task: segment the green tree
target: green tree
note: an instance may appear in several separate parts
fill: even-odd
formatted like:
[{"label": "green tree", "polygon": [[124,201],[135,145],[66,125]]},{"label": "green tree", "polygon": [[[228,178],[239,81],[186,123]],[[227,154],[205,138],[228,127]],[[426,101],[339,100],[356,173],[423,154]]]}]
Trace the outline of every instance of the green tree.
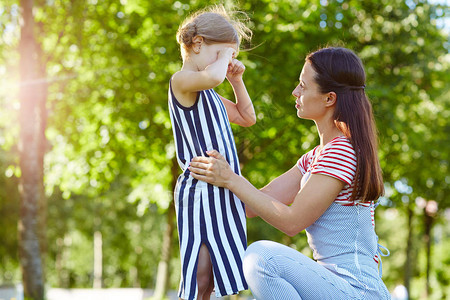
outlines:
[{"label": "green tree", "polygon": [[32,11],[34,2],[30,0],[22,0],[20,4],[23,23],[21,27],[21,32],[19,44],[20,62],[20,79],[21,83],[19,92],[20,106],[19,122],[20,124],[19,157],[21,174],[20,179],[20,188],[21,200],[19,226],[19,254],[23,280],[25,297],[39,300],[44,298],[44,272],[41,251],[45,251],[45,229],[44,225],[46,209],[43,182],[43,163],[45,148],[46,111],[45,109],[47,93],[47,87],[45,83],[39,83],[39,79],[46,77],[45,67],[39,42],[35,37],[37,32]]},{"label": "green tree", "polygon": [[[102,235],[102,286],[132,286],[155,287],[158,261],[162,261],[158,292],[163,296],[166,285],[176,289],[179,267],[172,199],[173,184],[179,172],[174,160],[174,146],[167,105],[167,93],[169,77],[182,66],[175,34],[178,26],[189,13],[205,6],[206,1],[147,1],[141,0],[37,1],[34,12],[37,28],[36,41],[41,45],[46,67],[48,94],[46,108],[49,117],[46,135],[49,144],[44,166],[46,193],[48,197],[48,252],[46,259],[48,284],[66,287],[91,287],[94,279],[93,240],[96,231]],[[446,279],[438,264],[410,264],[415,258],[425,256],[427,246],[421,241],[422,235],[433,236],[433,225],[440,226],[444,222],[443,213],[448,206],[448,100],[448,37],[436,24],[436,20],[445,17],[448,7],[421,1],[343,1],[251,0],[242,3],[240,9],[249,13],[254,33],[253,41],[238,55],[246,66],[245,80],[257,112],[257,124],[249,128],[233,127],[244,176],[260,187],[292,166],[300,156],[318,143],[314,123],[297,119],[292,92],[307,53],[327,44],[344,45],[356,51],[364,61],[367,74],[366,91],[372,100],[380,137],[380,156],[386,184],[386,195],[378,211],[377,226],[381,241],[391,249],[391,257],[383,260],[384,278],[389,288],[400,282],[418,282],[411,291],[412,298],[421,296],[419,289],[426,290],[426,270],[435,270],[441,286],[446,287]],[[0,184],[9,190],[0,194],[0,209],[14,210],[13,200],[18,178],[22,178],[16,147],[19,134],[14,121],[16,99],[0,90],[0,145],[2,153]],[[8,86],[19,74],[13,67],[18,64],[18,2],[11,0],[0,4],[1,35],[0,52],[2,86]],[[251,219],[248,223],[249,242],[264,238],[283,242],[305,253],[309,252],[304,234],[289,238],[259,219]],[[438,202],[438,209],[430,224],[419,204],[421,198]],[[14,231],[8,231],[7,242],[0,246],[0,253],[7,253],[16,263]],[[233,98],[230,86],[225,83],[216,89],[226,97]],[[17,220],[18,214],[9,214],[5,223]],[[3,278],[11,278],[15,264],[7,265],[11,274]],[[389,217],[400,216],[397,226]],[[438,292],[430,288],[430,298]],[[444,243],[435,248],[437,253]]]}]

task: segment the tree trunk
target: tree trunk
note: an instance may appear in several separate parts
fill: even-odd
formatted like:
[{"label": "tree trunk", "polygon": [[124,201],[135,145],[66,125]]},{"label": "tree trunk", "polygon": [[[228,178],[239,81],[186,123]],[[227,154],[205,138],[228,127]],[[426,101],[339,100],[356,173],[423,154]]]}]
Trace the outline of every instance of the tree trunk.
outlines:
[{"label": "tree trunk", "polygon": [[43,164],[44,142],[41,135],[44,124],[40,111],[45,97],[42,92],[43,88],[37,85],[36,80],[41,70],[39,59],[40,59],[34,34],[34,21],[32,12],[33,6],[33,0],[20,0],[23,19],[19,48],[20,56],[20,73],[21,83],[19,95],[20,101],[20,140],[19,144],[20,154],[20,166],[21,170],[20,187],[21,202],[20,209],[20,218],[18,226],[19,232],[19,253],[25,296],[32,299],[39,300],[44,298],[44,280],[41,256],[40,230],[39,209],[42,204],[41,198],[43,194]]},{"label": "tree trunk", "polygon": [[95,231],[94,234],[94,273],[93,288],[99,289],[102,288],[102,276],[103,272],[102,271],[103,261],[102,256],[103,258],[102,245],[102,233],[99,231]]},{"label": "tree trunk", "polygon": [[430,280],[431,258],[431,250],[432,240],[431,233],[433,222],[433,216],[430,216],[426,211],[424,215],[425,234],[424,239],[425,239],[426,247],[426,295],[427,299],[430,297],[431,293]]},{"label": "tree trunk", "polygon": [[64,287],[63,282],[63,272],[64,252],[64,242],[62,238],[58,238],[56,241],[57,251],[55,259],[55,269],[57,276],[57,286],[61,288]]},{"label": "tree trunk", "polygon": [[[169,266],[171,254],[171,249],[173,237],[173,233],[176,225],[175,220],[175,210],[173,198],[169,205],[167,215],[167,226],[165,232],[164,231],[162,250],[161,259],[158,266],[157,277],[154,298],[157,299],[161,299],[165,298],[167,292],[169,277]],[[171,172],[172,176],[171,185],[171,191],[174,191],[178,177],[179,169],[176,157],[175,156],[172,160]]]},{"label": "tree trunk", "polygon": [[404,284],[408,293],[409,296],[410,294],[410,283],[412,275],[412,263],[411,265],[413,252],[412,253],[413,241],[413,229],[412,225],[413,219],[413,211],[411,201],[408,204],[407,210],[408,216],[408,235],[406,249],[406,254],[404,277]]},{"label": "tree trunk", "polygon": [[[48,144],[46,138],[45,133],[47,126],[47,110],[46,105],[48,93],[48,84],[45,80],[41,80],[37,87],[38,107],[38,115],[39,121],[37,137],[38,162],[40,170],[39,177],[40,195],[38,206],[38,236],[40,245],[43,270],[43,277],[45,283],[45,260],[48,246],[47,245],[47,198],[45,194],[44,179],[44,159]],[[40,44],[36,44],[38,62],[38,71],[37,75],[39,79],[46,78],[46,65]]]}]

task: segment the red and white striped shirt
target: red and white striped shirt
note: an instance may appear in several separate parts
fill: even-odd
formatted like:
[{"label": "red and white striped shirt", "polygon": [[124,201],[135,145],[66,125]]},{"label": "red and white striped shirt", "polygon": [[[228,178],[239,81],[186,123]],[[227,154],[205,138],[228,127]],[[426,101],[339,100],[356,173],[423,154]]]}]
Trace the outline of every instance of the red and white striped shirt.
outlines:
[{"label": "red and white striped shirt", "polygon": [[350,200],[354,185],[357,161],[355,150],[349,140],[344,136],[339,136],[328,142],[321,151],[318,146],[305,154],[298,160],[297,165],[303,175],[309,172],[312,174],[321,174],[333,177],[344,182],[345,185],[334,201],[344,206],[355,205],[359,205],[370,206],[370,203],[364,203],[357,200],[354,202]]},{"label": "red and white striped shirt", "polygon": [[[356,154],[352,145],[348,139],[344,136],[340,136],[335,138],[325,145],[321,151],[320,151],[318,146],[305,154],[298,160],[297,165],[303,175],[309,172],[311,174],[321,174],[333,177],[344,182],[345,185],[334,201],[337,203],[344,206],[350,206],[359,205],[369,207],[370,205],[372,226],[375,227],[374,212],[374,205],[370,202],[361,202],[360,200],[352,201],[350,200],[354,185],[357,161]],[[379,257],[376,253],[374,257],[375,262],[379,263]]]}]

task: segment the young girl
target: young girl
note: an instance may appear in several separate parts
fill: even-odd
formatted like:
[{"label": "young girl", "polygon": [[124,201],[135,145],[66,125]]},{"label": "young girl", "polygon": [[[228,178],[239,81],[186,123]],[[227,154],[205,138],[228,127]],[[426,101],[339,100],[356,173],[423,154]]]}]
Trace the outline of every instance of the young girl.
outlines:
[{"label": "young girl", "polygon": [[291,236],[305,230],[316,261],[289,247],[270,241],[259,241],[249,246],[244,257],[244,273],[250,288],[256,299],[272,300],[317,299],[390,299],[389,293],[381,278],[381,250],[386,248],[379,245],[374,228],[374,212],[377,200],[384,192],[381,170],[377,154],[377,140],[371,105],[365,93],[365,73],[361,60],[351,50],[343,48],[324,48],[308,55],[299,79],[299,83],[292,93],[296,100],[297,117],[313,120],[316,124],[320,139],[320,145],[303,155],[291,169],[268,184],[263,190],[258,190],[242,177],[231,172],[227,163],[217,151],[207,152],[211,156],[193,158],[190,169],[194,178],[230,189],[256,214],[275,227]]},{"label": "young girl", "polygon": [[[188,169],[192,157],[203,155],[209,150],[215,149],[222,153],[236,174],[240,175],[238,156],[229,122],[244,126],[252,126],[256,120],[254,109],[242,78],[245,68],[243,64],[236,59],[239,49],[241,38],[249,39],[252,33],[241,21],[233,20],[222,6],[216,6],[205,11],[199,12],[187,19],[180,27],[177,33],[177,39],[180,45],[183,61],[182,69],[172,76],[169,87],[169,105],[178,161],[183,173],[178,179],[174,195],[176,207],[181,263],[181,277],[179,297],[183,299],[209,299],[214,286],[218,297],[237,293],[248,288],[242,271],[242,258],[247,246],[245,212],[244,205],[229,189],[219,188],[192,178]],[[230,83],[235,93],[236,103],[230,101],[217,94],[213,89],[223,82],[226,77]]]}]

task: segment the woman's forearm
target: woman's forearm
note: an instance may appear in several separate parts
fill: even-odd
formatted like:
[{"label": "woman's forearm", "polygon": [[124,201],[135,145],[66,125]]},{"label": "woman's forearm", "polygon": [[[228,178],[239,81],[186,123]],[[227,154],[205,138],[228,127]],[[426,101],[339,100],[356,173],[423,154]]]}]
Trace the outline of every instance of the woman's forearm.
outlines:
[{"label": "woman's forearm", "polygon": [[290,207],[280,202],[276,199],[262,192],[255,187],[243,177],[235,174],[230,177],[230,178],[226,186],[229,189],[248,207],[256,214],[267,222],[281,231],[289,235],[295,235],[298,231],[298,226],[294,226],[299,222],[292,219]]},{"label": "woman's forearm", "polygon": [[[276,191],[280,191],[279,187],[274,188],[278,181],[272,183],[273,190],[273,194],[267,194],[257,189],[243,177],[233,172],[225,158],[216,150],[206,152],[210,157],[201,156],[196,157],[191,161],[189,169],[192,176],[196,179],[204,181],[217,186],[227,188],[233,192],[249,209],[255,213],[265,220],[265,221],[288,235],[293,236],[307,227],[317,219],[319,213],[327,208],[330,203],[323,205],[323,209],[318,209],[318,203],[317,198],[313,197],[304,203],[301,199],[296,199],[302,194],[303,188],[299,193],[298,191],[298,181],[302,178],[296,166],[282,176],[287,180],[283,184],[285,192],[290,195],[294,191],[298,192],[293,203],[289,206],[279,201]],[[321,193],[317,191],[317,186],[322,186],[320,181],[309,188],[305,195],[314,195],[322,199],[328,199],[326,195],[322,197]],[[332,195],[334,200],[337,194]],[[285,203],[293,202],[290,200]]]}]

